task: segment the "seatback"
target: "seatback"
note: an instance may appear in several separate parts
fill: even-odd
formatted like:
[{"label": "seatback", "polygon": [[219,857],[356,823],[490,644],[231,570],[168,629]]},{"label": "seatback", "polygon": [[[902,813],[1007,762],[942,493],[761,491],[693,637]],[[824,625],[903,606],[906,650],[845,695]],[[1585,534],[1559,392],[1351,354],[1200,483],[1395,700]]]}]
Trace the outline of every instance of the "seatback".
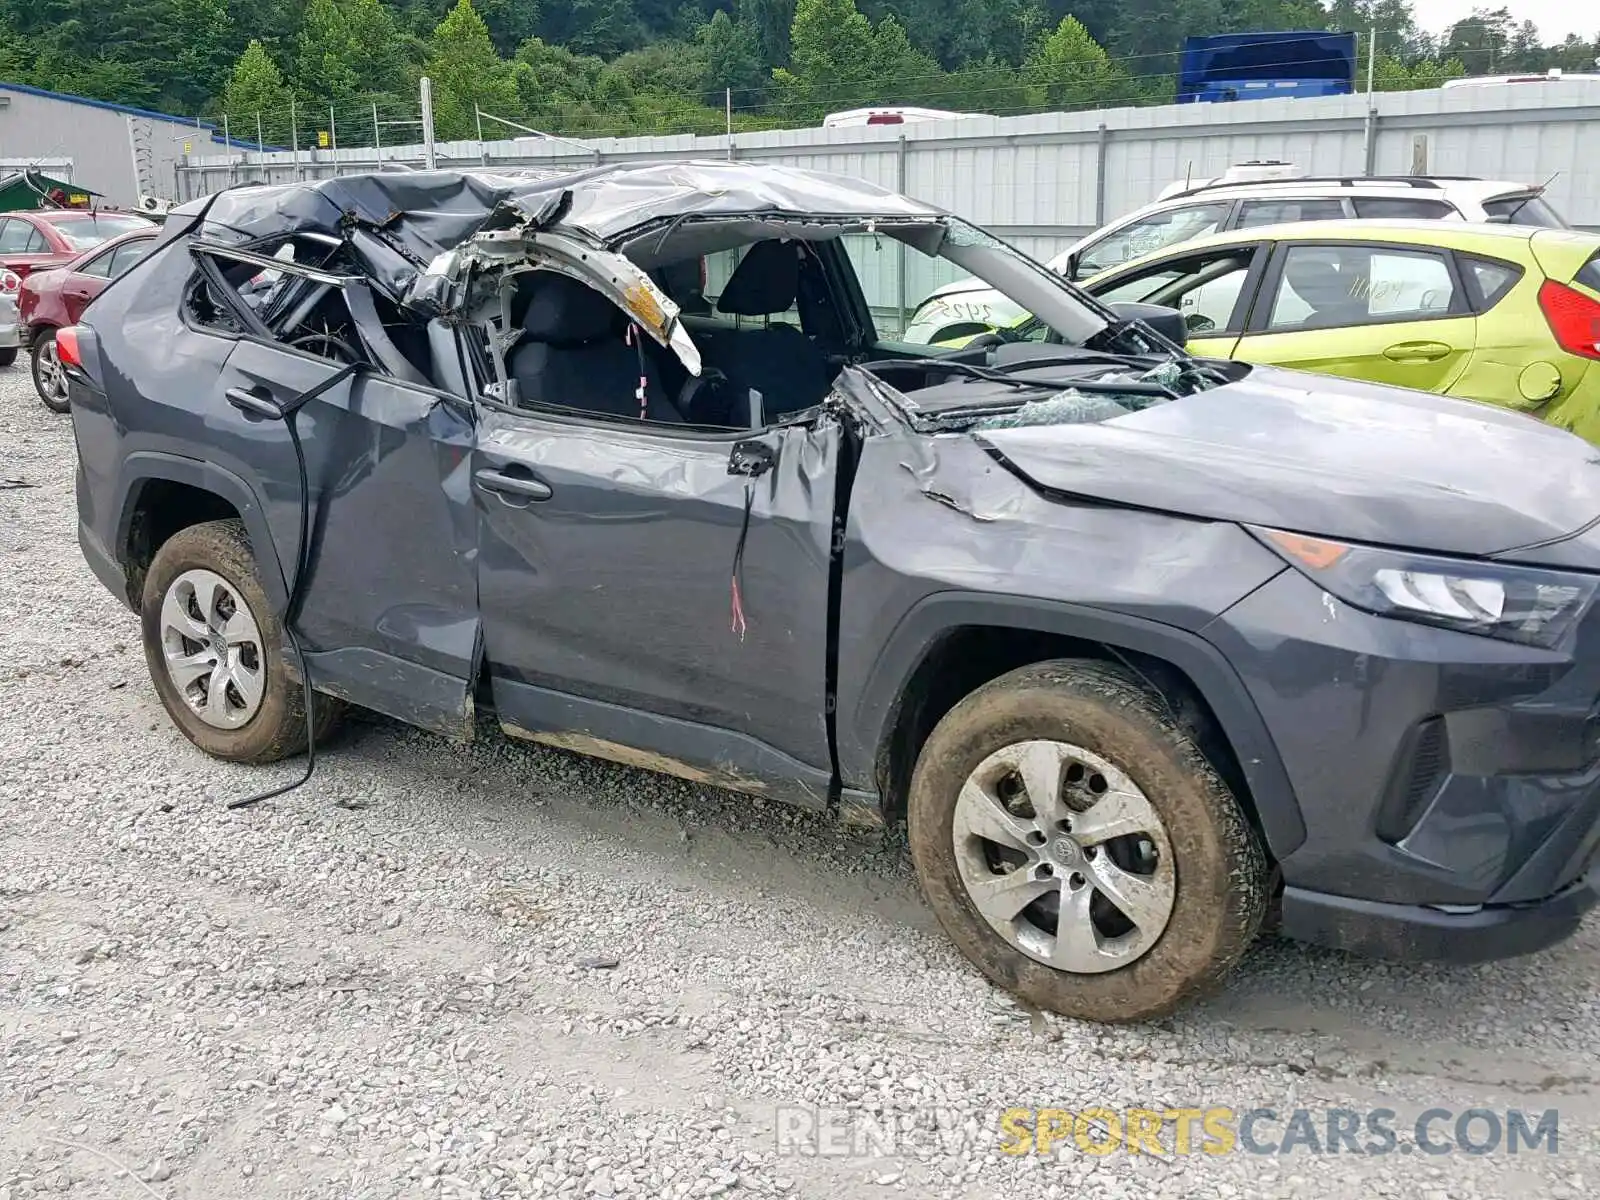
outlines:
[{"label": "seatback", "polygon": [[1346,261],[1330,254],[1315,256],[1291,254],[1285,268],[1285,279],[1291,289],[1313,312],[1300,324],[1305,328],[1328,327],[1359,323],[1366,317],[1367,303],[1353,290],[1352,277],[1355,273]]},{"label": "seatback", "polygon": [[[538,273],[522,323],[524,336],[512,353],[507,368],[517,381],[523,403],[551,404],[606,415],[639,417],[637,393],[642,371],[645,382],[647,420],[681,423],[682,419],[666,391],[649,353],[627,343],[627,319],[604,295],[566,276],[552,273]],[[645,336],[635,329],[633,337]]]},{"label": "seatback", "polygon": [[[815,405],[825,397],[831,384],[826,361],[801,330],[785,323],[757,329],[720,332],[712,338],[714,360],[737,388],[761,391],[767,417],[776,418]],[[798,243],[769,240],[752,245],[726,283],[716,305],[718,312],[734,316],[769,317],[789,312],[795,305],[799,287],[802,246]]]}]

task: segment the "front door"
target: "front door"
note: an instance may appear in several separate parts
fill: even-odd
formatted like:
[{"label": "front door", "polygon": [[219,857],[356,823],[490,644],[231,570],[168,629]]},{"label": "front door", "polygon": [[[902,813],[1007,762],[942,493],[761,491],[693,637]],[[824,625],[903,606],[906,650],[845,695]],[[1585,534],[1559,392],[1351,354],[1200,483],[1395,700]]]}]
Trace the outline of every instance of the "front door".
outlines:
[{"label": "front door", "polygon": [[1476,343],[1476,320],[1451,258],[1446,252],[1389,244],[1307,243],[1281,243],[1266,288],[1252,314],[1250,326],[1234,352],[1239,359],[1441,393],[1463,372]]},{"label": "front door", "polygon": [[832,419],[745,435],[486,407],[481,407],[472,486],[479,514],[478,591],[495,706],[507,733],[816,808],[825,805],[832,774],[826,715],[830,545],[842,432]]}]

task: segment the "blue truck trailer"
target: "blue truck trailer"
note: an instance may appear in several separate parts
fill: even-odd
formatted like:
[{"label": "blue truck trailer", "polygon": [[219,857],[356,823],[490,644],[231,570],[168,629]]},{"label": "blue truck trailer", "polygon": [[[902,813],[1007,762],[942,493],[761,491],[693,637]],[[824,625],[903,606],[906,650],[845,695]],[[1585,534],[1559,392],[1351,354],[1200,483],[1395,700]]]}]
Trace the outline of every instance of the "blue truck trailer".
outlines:
[{"label": "blue truck trailer", "polygon": [[1354,91],[1357,53],[1356,34],[1319,31],[1274,31],[1190,37],[1183,42],[1176,101],[1186,103],[1350,94]]}]

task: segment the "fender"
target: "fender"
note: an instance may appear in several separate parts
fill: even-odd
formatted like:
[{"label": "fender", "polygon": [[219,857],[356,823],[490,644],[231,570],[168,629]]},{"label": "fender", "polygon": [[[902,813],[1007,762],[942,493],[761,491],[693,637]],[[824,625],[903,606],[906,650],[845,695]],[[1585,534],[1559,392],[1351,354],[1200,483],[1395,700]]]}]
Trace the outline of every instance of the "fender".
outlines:
[{"label": "fender", "polygon": [[1039,599],[949,591],[924,598],[901,619],[871,668],[852,707],[854,718],[839,730],[839,762],[846,779],[870,780],[889,743],[901,697],[915,670],[942,634],[961,626],[1002,626],[1071,637],[1162,659],[1183,672],[1209,706],[1239,761],[1272,855],[1280,860],[1306,840],[1305,826],[1292,786],[1257,706],[1242,681],[1221,652],[1198,635],[1173,626],[1114,612]]},{"label": "fender", "polygon": [[124,569],[133,515],[144,484],[156,480],[189,485],[212,493],[231,503],[244,522],[261,575],[262,586],[275,610],[282,612],[287,603],[287,581],[264,513],[248,483],[232,472],[206,461],[163,452],[141,451],[126,455],[120,475],[116,505],[118,523],[113,551]]}]

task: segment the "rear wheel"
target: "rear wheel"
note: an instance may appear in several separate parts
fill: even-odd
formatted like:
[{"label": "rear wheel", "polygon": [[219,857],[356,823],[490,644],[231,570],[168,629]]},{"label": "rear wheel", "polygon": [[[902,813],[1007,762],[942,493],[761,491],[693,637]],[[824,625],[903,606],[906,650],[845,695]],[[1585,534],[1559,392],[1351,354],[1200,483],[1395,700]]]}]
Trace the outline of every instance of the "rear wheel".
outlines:
[{"label": "rear wheel", "polygon": [[[254,558],[241,521],[225,520],[191,526],[175,534],[158,551],[147,574],[141,604],[143,642],[151,678],[170,717],[190,741],[212,756],[236,762],[267,763],[301,752],[307,747],[303,687],[290,673],[282,654],[282,629],[258,581]],[[318,740],[330,729],[341,711],[337,700],[315,696]]]},{"label": "rear wheel", "polygon": [[66,413],[69,409],[67,379],[60,363],[56,345],[54,330],[46,329],[36,331],[31,349],[32,375],[37,393],[46,407],[57,413]]},{"label": "rear wheel", "polygon": [[1094,661],[1058,661],[1021,668],[980,688],[949,712],[926,740],[913,775],[908,812],[911,848],[922,887],[942,925],[959,947],[993,982],[1042,1007],[1074,1017],[1104,1021],[1142,1020],[1171,1012],[1218,980],[1241,958],[1261,926],[1267,902],[1267,868],[1259,842],[1227,786],[1158,699],[1129,674]]}]

